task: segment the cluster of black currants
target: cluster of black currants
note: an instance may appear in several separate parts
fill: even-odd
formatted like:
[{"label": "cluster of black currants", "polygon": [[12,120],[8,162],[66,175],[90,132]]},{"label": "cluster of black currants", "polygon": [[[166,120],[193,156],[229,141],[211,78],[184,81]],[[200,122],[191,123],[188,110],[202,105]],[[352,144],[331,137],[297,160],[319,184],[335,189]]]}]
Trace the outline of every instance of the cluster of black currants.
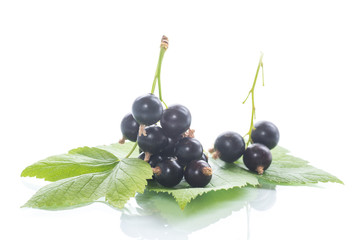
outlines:
[{"label": "cluster of black currants", "polygon": [[268,121],[260,121],[255,124],[250,137],[252,144],[246,148],[244,140],[242,136],[235,132],[226,132],[218,136],[214,144],[214,148],[210,149],[214,159],[219,158],[224,161],[230,163],[234,162],[243,156],[243,161],[246,167],[251,171],[255,171],[259,174],[262,174],[270,165],[272,161],[272,155],[270,149],[273,149],[279,143],[279,130],[274,124]]},{"label": "cluster of black currants", "polygon": [[[166,187],[173,187],[180,183],[183,178],[193,187],[204,187],[209,183],[212,177],[212,170],[208,162],[207,156],[203,152],[203,148],[200,142],[194,138],[194,130],[190,129],[191,121],[191,115],[189,110],[184,106],[179,104],[170,106],[164,110],[161,102],[159,98],[152,94],[146,94],[137,98],[132,105],[132,113],[128,113],[123,119],[121,123],[121,130],[124,137],[118,143],[124,143],[126,139],[130,141],[137,142],[141,153],[138,158],[142,159],[150,164],[154,173],[153,177],[157,182]],[[160,120],[160,126],[156,125]]]}]

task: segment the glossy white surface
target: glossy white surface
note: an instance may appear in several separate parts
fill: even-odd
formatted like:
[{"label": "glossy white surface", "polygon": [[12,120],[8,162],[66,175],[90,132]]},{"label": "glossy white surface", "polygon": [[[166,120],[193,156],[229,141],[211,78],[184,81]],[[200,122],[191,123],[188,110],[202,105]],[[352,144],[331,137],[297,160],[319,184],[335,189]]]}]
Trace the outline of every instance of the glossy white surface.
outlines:
[{"label": "glossy white surface", "polygon": [[[265,239],[359,239],[358,227],[359,205],[359,106],[359,68],[360,64],[359,5],[357,1],[303,1],[296,3],[285,1],[186,1],[177,2],[161,1],[0,1],[0,106],[1,185],[0,212],[1,224],[0,239]],[[123,211],[117,211],[102,203],[65,211],[46,211],[20,208],[43,182],[20,177],[21,170],[35,161],[81,146],[94,146],[116,142],[121,136],[119,126],[122,116],[129,111],[133,100],[139,95],[150,90],[157,61],[161,34],[166,34],[171,42],[163,62],[162,79],[163,96],[167,104],[180,103],[188,107],[192,113],[196,136],[207,149],[221,131],[234,130],[243,134],[248,130],[250,117],[250,104],[242,105],[253,80],[260,51],[264,51],[265,88],[259,83],[256,90],[257,120],[272,120],[280,130],[280,145],[287,148],[294,154],[339,177],[346,184],[321,184],[314,187],[278,187],[274,190],[237,190],[205,195],[195,200],[182,212],[170,197],[145,195],[131,200]]]},{"label": "glossy white surface", "polygon": [[220,193],[210,193],[196,199],[182,211],[173,199],[165,194],[160,195],[147,193],[130,200],[126,207],[121,211],[115,210],[102,203],[96,203],[86,207],[63,211],[48,211],[16,208],[16,204],[9,205],[12,210],[8,209],[7,220],[13,236],[20,237],[30,237],[30,239],[45,239],[51,235],[51,239],[78,238],[96,239],[104,237],[111,239],[198,239],[202,238],[215,239],[223,238],[230,239],[259,239],[263,238],[278,239],[319,239],[336,239],[343,238],[346,231],[347,239],[357,239],[358,235],[356,234],[359,197],[354,195],[349,186],[326,185],[322,184],[318,187],[278,187],[274,190],[254,189],[247,189],[224,191]]}]

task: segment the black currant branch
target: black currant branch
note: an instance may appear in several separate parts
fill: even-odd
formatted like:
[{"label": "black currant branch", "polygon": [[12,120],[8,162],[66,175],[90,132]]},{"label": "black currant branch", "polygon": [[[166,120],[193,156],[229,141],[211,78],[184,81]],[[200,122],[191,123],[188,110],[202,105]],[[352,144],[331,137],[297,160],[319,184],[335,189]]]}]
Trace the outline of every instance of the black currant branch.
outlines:
[{"label": "black currant branch", "polygon": [[[256,117],[255,110],[256,110],[255,106],[254,95],[256,83],[259,75],[260,69],[262,70],[262,81],[264,86],[263,53],[261,53],[254,80],[253,81],[252,86],[246,98],[243,102],[243,105],[251,95],[252,103],[252,110],[250,128],[246,135],[243,138],[238,132],[228,131],[224,132],[217,137],[214,143],[214,147],[208,150],[212,155],[213,159],[219,158],[226,162],[232,163],[242,158],[244,164],[249,171],[257,172],[259,175],[263,174],[266,169],[268,169],[272,161],[272,155],[270,149],[273,149],[279,143],[279,132],[277,127],[272,122],[266,121],[260,121],[253,124]],[[244,138],[248,136],[247,142],[246,144]]]},{"label": "black currant branch", "polygon": [[[160,48],[160,52],[158,62],[156,69],[155,75],[152,86],[151,93],[152,94],[154,93],[156,85],[156,83],[158,83],[159,97],[160,101],[163,103],[166,108],[168,108],[162,97],[161,82],[161,77],[160,79],[161,73],[161,68],[164,55],[169,46],[169,42],[168,38],[164,35],[163,34],[161,41]],[[146,137],[145,125],[141,124],[139,127],[139,136],[143,133]],[[134,151],[138,145],[137,139],[133,147],[130,151],[126,156],[125,158],[128,158]],[[125,141],[125,139],[124,137],[118,142],[122,145]],[[150,157],[147,153],[147,155],[144,160],[148,162]]]},{"label": "black currant branch", "polygon": [[262,77],[263,87],[264,85],[264,79],[263,60],[262,62],[263,57],[263,53],[261,51],[261,53],[257,69],[253,83],[252,87],[249,92],[246,98],[243,102],[244,105],[251,93],[252,105],[252,110],[250,127],[249,131],[244,135],[244,139],[247,135],[248,136],[248,140],[246,144],[246,148],[252,141],[251,134],[254,128],[254,121],[256,117],[255,110],[254,92],[256,84],[256,83],[260,69],[261,67],[262,71]]},{"label": "black currant branch", "polygon": [[[138,158],[143,160],[149,164],[153,171],[153,178],[161,185],[165,187],[174,187],[184,178],[187,183],[193,187],[204,187],[209,183],[212,177],[212,170],[207,158],[204,154],[202,145],[198,140],[194,138],[194,130],[190,129],[191,123],[191,114],[188,108],[179,104],[175,104],[167,107],[162,97],[161,80],[161,68],[164,55],[168,47],[168,38],[163,36],[161,41],[159,58],[152,86],[151,93],[144,94],[136,98],[132,105],[132,111],[126,115],[122,120],[120,126],[124,138],[135,143],[130,151],[125,158],[129,158],[138,146],[141,152]],[[159,97],[154,95],[156,84],[158,84],[159,92]],[[164,104],[166,108],[164,111]]]}]

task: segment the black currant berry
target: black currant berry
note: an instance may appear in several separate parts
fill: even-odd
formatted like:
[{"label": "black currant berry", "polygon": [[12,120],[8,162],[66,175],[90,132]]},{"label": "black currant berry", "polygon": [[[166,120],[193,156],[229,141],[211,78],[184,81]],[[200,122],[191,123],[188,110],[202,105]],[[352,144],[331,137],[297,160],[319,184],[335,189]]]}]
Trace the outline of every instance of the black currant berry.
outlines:
[{"label": "black currant berry", "polygon": [[169,107],[164,112],[160,121],[160,123],[165,132],[165,134],[171,137],[175,137],[182,134],[187,130],[188,130],[191,124],[191,115],[189,110],[184,106],[177,104],[179,105],[173,105]]},{"label": "black currant berry", "polygon": [[129,113],[125,115],[121,122],[121,131],[123,135],[123,139],[119,141],[121,141],[121,143],[124,143],[125,139],[127,139],[133,142],[136,142],[138,134],[139,129],[139,125],[135,119],[133,117],[131,113]]},{"label": "black currant berry", "polygon": [[279,131],[277,127],[272,123],[268,121],[260,121],[256,123],[255,122],[254,129],[251,134],[251,138],[254,143],[260,143],[264,145],[270,149],[272,149],[278,144],[279,140]]},{"label": "black currant berry", "polygon": [[142,135],[137,138],[139,148],[140,148],[145,152],[147,152],[151,154],[156,154],[160,152],[166,146],[168,142],[168,138],[165,135],[161,127],[157,126],[150,126],[145,128],[146,134],[146,136]]},{"label": "black currant berry", "polygon": [[179,136],[174,138],[168,137],[168,142],[167,146],[163,149],[161,151],[162,154],[169,155],[174,155],[175,150],[175,146],[177,143],[182,137],[183,136]]},{"label": "black currant berry", "polygon": [[229,132],[222,133],[222,134],[218,136],[216,140],[215,139],[214,150],[216,151],[213,155],[214,158],[218,157],[223,161],[231,163],[239,159],[243,154],[245,150],[245,143],[243,137],[239,134],[238,133],[229,131]]},{"label": "black currant berry", "polygon": [[258,174],[263,174],[263,173],[270,165],[272,161],[272,155],[269,149],[264,145],[256,143],[255,143],[251,145],[246,149],[246,150],[243,157],[243,161],[245,165],[249,170],[258,172]]},{"label": "black currant berry", "polygon": [[173,187],[178,184],[182,180],[183,176],[183,169],[178,163],[175,158],[170,158],[170,159],[158,162],[158,163],[154,169],[153,167],[154,177],[157,181],[157,182],[166,187]]},{"label": "black currant berry", "polygon": [[[163,160],[163,156],[158,154],[154,154],[153,156],[152,154],[148,162],[152,168],[156,166],[156,164]],[[140,159],[144,160],[145,158],[145,153],[143,152],[137,157]]]},{"label": "black currant berry", "polygon": [[205,187],[210,181],[212,177],[212,170],[209,164],[203,160],[193,160],[186,166],[184,174],[185,178],[185,179],[189,184],[190,186],[195,187]]},{"label": "black currant berry", "polygon": [[208,162],[208,156],[203,153],[200,159],[196,160],[191,160],[194,161],[198,161],[202,160],[206,162]]},{"label": "black currant berry", "polygon": [[158,97],[152,94],[145,94],[136,98],[132,106],[132,113],[136,121],[140,124],[148,126],[154,124],[160,120],[162,116],[163,112],[163,108],[161,102]]},{"label": "black currant berry", "polygon": [[201,160],[205,160],[203,161],[208,162],[208,156],[204,153],[203,153],[201,158],[199,159]]},{"label": "black currant berry", "polygon": [[200,142],[197,140],[193,138],[186,137],[182,139],[176,144],[175,149],[175,155],[178,159],[179,163],[184,166],[186,166],[189,162],[193,160],[197,160],[201,158],[203,153],[203,148]]}]

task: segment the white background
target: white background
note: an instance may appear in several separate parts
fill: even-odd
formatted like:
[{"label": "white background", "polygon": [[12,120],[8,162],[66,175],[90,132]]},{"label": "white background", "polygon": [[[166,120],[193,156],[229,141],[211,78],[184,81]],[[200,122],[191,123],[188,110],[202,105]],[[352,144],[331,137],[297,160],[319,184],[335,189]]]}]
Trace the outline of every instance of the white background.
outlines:
[{"label": "white background", "polygon": [[[0,90],[1,202],[0,209],[1,225],[0,238],[53,239],[220,239],[306,239],[359,239],[358,227],[359,205],[359,125],[360,7],[356,1],[107,1],[6,1],[0,1]],[[36,190],[31,179],[20,179],[20,173],[25,167],[48,156],[63,153],[78,146],[94,146],[116,142],[121,136],[119,125],[123,115],[130,111],[132,102],[137,96],[150,91],[158,56],[160,39],[163,34],[169,36],[170,46],[164,57],[162,76],[163,97],[168,104],[181,103],[191,110],[197,137],[207,149],[219,133],[226,130],[233,130],[245,134],[249,126],[251,104],[241,105],[251,86],[261,50],[264,54],[265,88],[258,84],[255,94],[258,120],[265,119],[274,122],[281,131],[280,145],[290,149],[292,153],[339,177],[346,184],[320,184],[320,188],[298,187],[279,187],[263,204],[272,206],[266,211],[259,211],[250,207],[240,208],[241,197],[209,205],[209,209],[198,214],[182,213],[174,206],[172,218],[180,217],[172,222],[156,213],[157,209],[145,216],[131,216],[135,199],[123,213],[100,203],[77,209],[64,211],[45,211],[19,208]]]}]

